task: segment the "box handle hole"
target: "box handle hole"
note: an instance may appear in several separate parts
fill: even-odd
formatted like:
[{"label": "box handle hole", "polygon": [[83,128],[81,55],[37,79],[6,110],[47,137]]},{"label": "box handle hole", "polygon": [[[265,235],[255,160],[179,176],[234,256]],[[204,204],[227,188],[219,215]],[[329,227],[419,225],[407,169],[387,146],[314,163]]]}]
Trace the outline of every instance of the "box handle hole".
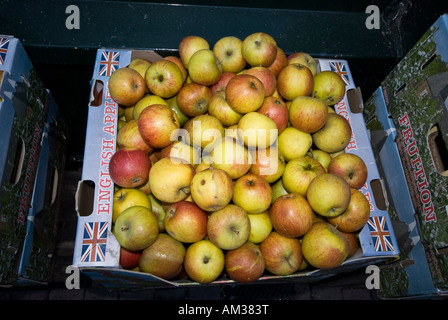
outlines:
[{"label": "box handle hole", "polygon": [[438,124],[435,124],[430,130],[428,134],[428,142],[431,153],[432,160],[438,173],[443,176],[448,177],[448,151],[446,145],[443,140],[443,136],[441,132]]}]

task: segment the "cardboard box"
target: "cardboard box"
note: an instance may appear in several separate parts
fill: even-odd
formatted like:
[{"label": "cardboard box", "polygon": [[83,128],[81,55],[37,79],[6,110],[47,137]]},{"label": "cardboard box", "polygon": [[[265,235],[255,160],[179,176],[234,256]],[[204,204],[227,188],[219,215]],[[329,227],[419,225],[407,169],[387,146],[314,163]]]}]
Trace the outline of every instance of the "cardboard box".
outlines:
[{"label": "cardboard box", "polygon": [[[127,66],[133,58],[145,56],[151,61],[162,58],[153,52],[109,49],[99,49],[97,54],[91,86],[92,90],[89,108],[84,165],[76,196],[78,223],[73,262],[84,274],[106,286],[117,288],[166,285],[194,285],[195,283],[187,279],[167,281],[148,274],[120,269],[119,254],[120,246],[112,233],[112,216],[113,184],[108,173],[108,162],[115,150],[118,106],[111,97],[107,85],[110,74],[118,68]],[[322,70],[333,70],[341,74],[346,84],[347,92],[343,100],[335,106],[335,111],[349,120],[353,129],[352,139],[345,151],[355,153],[364,159],[368,168],[368,180],[361,190],[368,198],[371,206],[371,215],[369,221],[359,234],[361,248],[356,255],[346,261],[337,268],[329,270],[316,270],[300,272],[286,277],[268,276],[262,277],[259,281],[283,280],[306,281],[315,281],[360,267],[395,259],[399,253],[398,248],[388,212],[381,203],[383,202],[381,182],[362,113],[363,108],[360,90],[356,87],[349,68],[348,62],[344,60],[335,60],[321,59],[318,66]],[[214,284],[232,282],[227,277],[213,282]]]},{"label": "cardboard box", "polygon": [[17,277],[17,271],[21,256],[26,230],[27,218],[31,205],[41,147],[41,143],[49,104],[49,94],[38,77],[33,66],[19,40],[13,37],[0,35],[0,284],[13,283]]},{"label": "cardboard box", "polygon": [[396,226],[402,228],[403,240],[401,261],[385,270],[384,275],[389,275],[390,280],[385,282],[383,294],[387,297],[433,295],[446,295],[448,291],[448,119],[448,15],[442,15],[405,56],[383,81],[375,93],[366,103],[365,117],[379,165],[385,178],[390,201],[390,214]]},{"label": "cardboard box", "polygon": [[60,115],[58,108],[51,94],[47,118],[42,139],[40,156],[37,171],[36,179],[33,191],[32,204],[28,214],[27,221],[26,234],[24,242],[22,255],[18,271],[18,278],[15,284],[49,283],[53,279],[53,265],[56,253],[58,219],[61,191],[66,149],[66,136],[64,119]]}]

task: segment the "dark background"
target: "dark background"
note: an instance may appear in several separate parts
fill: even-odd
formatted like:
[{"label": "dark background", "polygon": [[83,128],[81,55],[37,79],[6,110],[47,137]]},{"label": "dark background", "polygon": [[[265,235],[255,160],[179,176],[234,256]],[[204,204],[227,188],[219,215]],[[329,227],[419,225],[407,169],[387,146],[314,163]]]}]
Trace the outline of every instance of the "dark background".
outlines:
[{"label": "dark background", "polygon": [[[91,78],[96,50],[102,47],[117,48],[154,49],[163,55],[176,53],[179,42],[186,35],[197,34],[208,40],[211,46],[222,36],[233,35],[242,39],[251,33],[261,31],[268,33],[275,38],[279,46],[288,54],[298,51],[305,51],[315,57],[335,57],[348,60],[356,85],[360,87],[365,100],[371,95],[385,76],[441,14],[448,12],[448,4],[444,1],[360,1],[356,0],[334,1],[329,0],[315,1],[249,1],[227,0],[196,1],[182,0],[169,2],[163,1],[134,1],[76,0],[66,1],[0,0],[0,34],[12,35],[20,39],[45,85],[52,93],[68,125],[69,135],[67,155],[67,169],[76,169],[82,165]],[[373,4],[379,7],[381,17],[379,29],[366,29],[365,22],[371,13],[366,13],[366,7]],[[65,11],[69,5],[77,5],[80,13],[80,29],[66,29],[66,19],[71,15]]]}]

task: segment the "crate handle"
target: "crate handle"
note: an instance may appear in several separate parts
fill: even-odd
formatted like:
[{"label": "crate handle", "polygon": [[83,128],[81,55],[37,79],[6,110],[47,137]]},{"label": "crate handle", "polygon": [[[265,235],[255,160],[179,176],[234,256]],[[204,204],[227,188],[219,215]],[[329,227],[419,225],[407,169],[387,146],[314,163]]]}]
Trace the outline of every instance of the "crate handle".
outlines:
[{"label": "crate handle", "polygon": [[446,145],[443,140],[443,136],[440,130],[439,124],[435,124],[437,125],[432,126],[428,134],[428,143],[431,155],[431,157],[437,172],[444,177],[448,177],[448,151]]}]

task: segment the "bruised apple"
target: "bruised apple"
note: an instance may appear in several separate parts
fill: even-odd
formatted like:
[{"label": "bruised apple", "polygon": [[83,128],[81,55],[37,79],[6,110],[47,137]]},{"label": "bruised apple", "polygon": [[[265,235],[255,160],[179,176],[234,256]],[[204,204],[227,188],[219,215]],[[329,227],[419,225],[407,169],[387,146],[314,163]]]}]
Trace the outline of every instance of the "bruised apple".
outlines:
[{"label": "bruised apple", "polygon": [[248,241],[239,248],[227,251],[225,255],[225,268],[226,272],[231,279],[243,283],[248,283],[259,279],[264,272],[265,268],[265,263],[264,258],[258,246],[252,242]]}]

